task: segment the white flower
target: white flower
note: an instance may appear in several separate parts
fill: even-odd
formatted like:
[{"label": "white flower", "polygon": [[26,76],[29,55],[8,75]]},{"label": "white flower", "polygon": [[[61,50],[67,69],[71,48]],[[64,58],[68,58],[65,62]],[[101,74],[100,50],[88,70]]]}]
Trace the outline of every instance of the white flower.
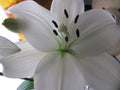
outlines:
[{"label": "white flower", "polygon": [[93,0],[93,5],[92,3],[93,8],[102,8],[108,10],[113,16],[116,20],[118,25],[120,25],[120,0]]},{"label": "white flower", "polygon": [[[120,26],[120,0],[93,0],[92,5],[93,8],[102,8],[110,12],[116,21],[118,26],[119,24]],[[110,52],[108,53],[110,53],[117,56],[120,54],[120,42],[118,42],[118,44],[114,47],[113,47],[111,51],[110,49]]]},{"label": "white flower", "polygon": [[[88,90],[90,86],[95,90],[119,90],[120,74],[120,66],[118,62],[110,55],[105,53],[110,49],[119,41],[120,37],[120,31],[113,18],[107,11],[100,9],[94,9],[83,13],[84,9],[84,4],[83,0],[53,0],[50,12],[44,8],[40,6],[32,0],[28,0],[21,3],[17,5],[10,9],[11,13],[12,11],[16,17],[20,31],[24,34],[26,38],[32,46],[31,46],[26,42],[22,42],[21,45],[23,49],[19,52],[2,59],[1,61],[4,67],[4,74],[9,77],[14,77],[19,78],[30,77],[34,76],[35,90]],[[43,54],[40,52],[44,52]],[[35,47],[36,49],[32,48]]]}]

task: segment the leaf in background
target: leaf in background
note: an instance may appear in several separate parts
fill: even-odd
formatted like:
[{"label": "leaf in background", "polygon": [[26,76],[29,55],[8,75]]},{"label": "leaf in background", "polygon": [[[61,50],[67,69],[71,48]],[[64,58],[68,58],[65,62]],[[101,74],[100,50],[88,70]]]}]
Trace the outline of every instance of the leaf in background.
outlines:
[{"label": "leaf in background", "polygon": [[23,82],[17,89],[18,90],[30,90],[34,88],[34,82],[32,81],[27,80]]}]

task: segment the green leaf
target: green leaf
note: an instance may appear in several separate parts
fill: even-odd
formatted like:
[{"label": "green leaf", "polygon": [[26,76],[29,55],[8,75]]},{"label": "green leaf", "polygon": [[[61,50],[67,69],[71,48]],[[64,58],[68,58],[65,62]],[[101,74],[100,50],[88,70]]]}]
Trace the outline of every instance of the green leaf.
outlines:
[{"label": "green leaf", "polygon": [[4,20],[2,24],[3,25],[8,29],[13,32],[18,33],[20,32],[18,26],[17,20],[14,18],[8,18]]},{"label": "green leaf", "polygon": [[33,81],[29,81],[27,80],[23,82],[17,89],[18,90],[29,90],[34,89],[34,82]]}]

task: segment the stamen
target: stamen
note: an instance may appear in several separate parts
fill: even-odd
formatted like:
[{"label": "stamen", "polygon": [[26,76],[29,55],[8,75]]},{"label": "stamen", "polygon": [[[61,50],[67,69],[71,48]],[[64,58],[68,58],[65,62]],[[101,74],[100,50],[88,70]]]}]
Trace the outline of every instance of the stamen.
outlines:
[{"label": "stamen", "polygon": [[80,37],[80,33],[78,28],[76,31],[77,38],[78,37]]},{"label": "stamen", "polygon": [[79,16],[78,14],[75,18],[74,24],[75,23],[76,24],[78,20]]},{"label": "stamen", "polygon": [[58,27],[58,25],[53,19],[52,22],[57,29]]},{"label": "stamen", "polygon": [[69,17],[68,13],[66,9],[64,9],[64,13],[67,19],[68,17],[69,19]]},{"label": "stamen", "polygon": [[66,36],[65,39],[66,42],[68,42],[68,36]]},{"label": "stamen", "polygon": [[57,37],[58,34],[56,30],[53,30],[53,32]]}]

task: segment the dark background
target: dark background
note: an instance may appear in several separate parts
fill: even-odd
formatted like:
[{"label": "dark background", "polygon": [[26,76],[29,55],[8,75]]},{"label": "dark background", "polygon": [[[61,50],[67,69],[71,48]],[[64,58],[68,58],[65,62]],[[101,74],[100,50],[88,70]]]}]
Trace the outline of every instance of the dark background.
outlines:
[{"label": "dark background", "polygon": [[[50,9],[50,7],[52,0],[35,0],[36,2],[48,9]],[[84,0],[85,2],[85,10],[87,10],[91,9],[91,4],[92,0]]]}]

